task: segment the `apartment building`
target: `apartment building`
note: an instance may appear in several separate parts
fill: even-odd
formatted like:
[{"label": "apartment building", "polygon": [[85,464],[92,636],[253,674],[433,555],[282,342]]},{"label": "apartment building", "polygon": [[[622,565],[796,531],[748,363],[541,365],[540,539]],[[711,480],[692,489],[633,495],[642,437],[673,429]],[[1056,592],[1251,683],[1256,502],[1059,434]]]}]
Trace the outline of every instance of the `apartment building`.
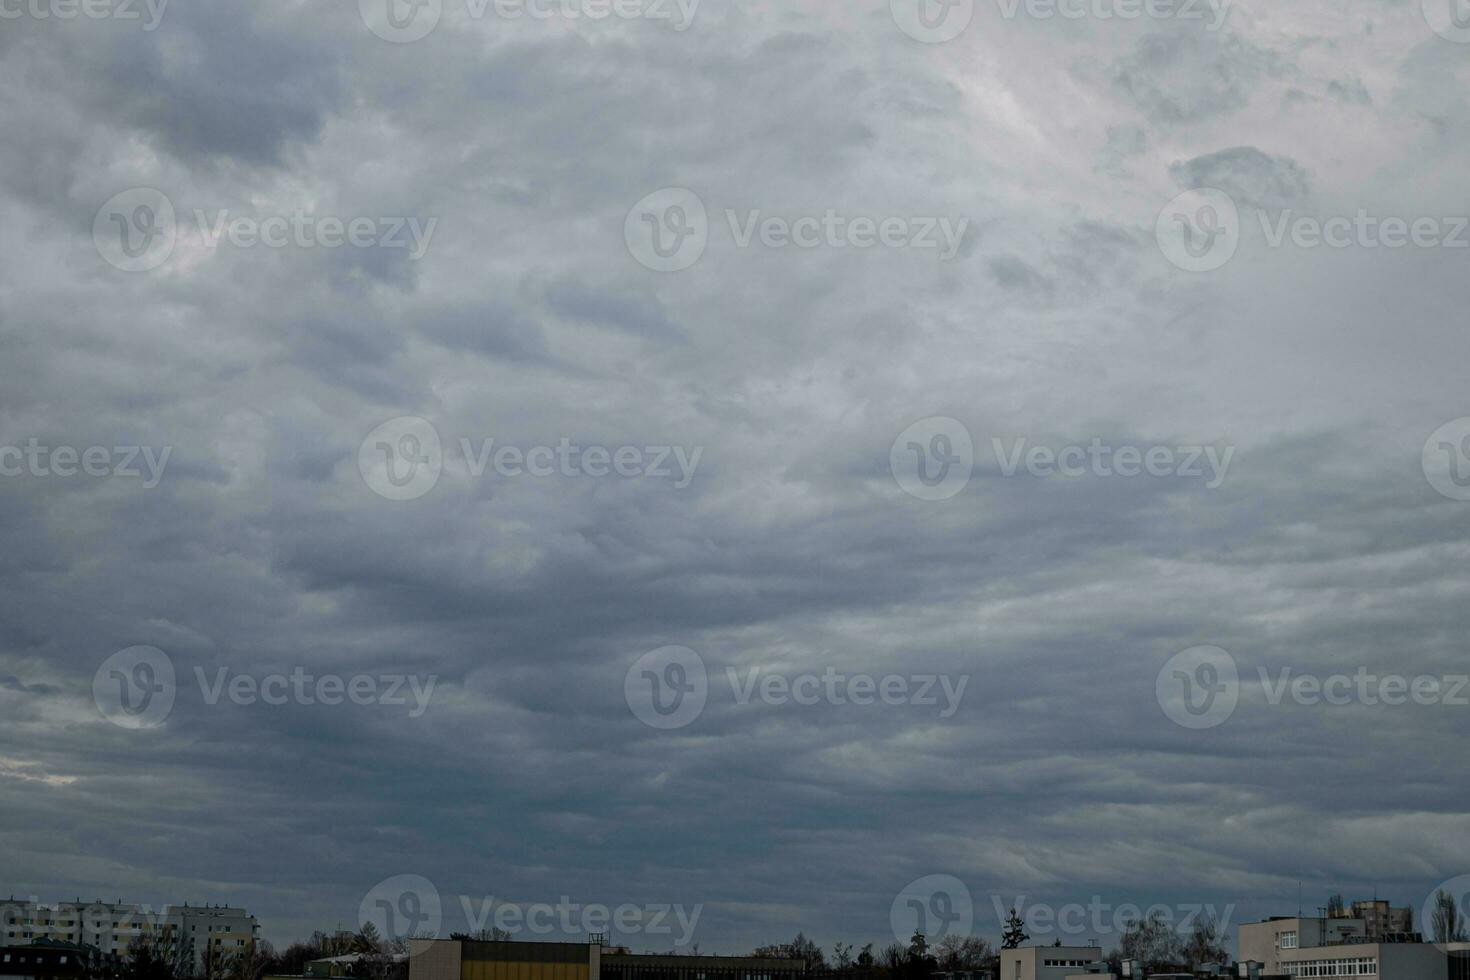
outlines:
[{"label": "apartment building", "polygon": [[1387,900],[1374,900],[1353,901],[1351,908],[1352,917],[1363,920],[1367,937],[1375,941],[1383,941],[1388,937],[1413,932],[1413,910],[1408,907],[1392,907]]},{"label": "apartment building", "polygon": [[242,951],[258,934],[258,923],[245,909],[227,906],[165,906],[158,910],[138,904],[75,901],[51,904],[12,898],[0,901],[0,941],[9,946],[28,944],[43,940],[85,944],[99,948],[104,953],[123,957],[134,940],[175,941],[191,953],[196,969],[201,969],[209,950],[220,956]]}]

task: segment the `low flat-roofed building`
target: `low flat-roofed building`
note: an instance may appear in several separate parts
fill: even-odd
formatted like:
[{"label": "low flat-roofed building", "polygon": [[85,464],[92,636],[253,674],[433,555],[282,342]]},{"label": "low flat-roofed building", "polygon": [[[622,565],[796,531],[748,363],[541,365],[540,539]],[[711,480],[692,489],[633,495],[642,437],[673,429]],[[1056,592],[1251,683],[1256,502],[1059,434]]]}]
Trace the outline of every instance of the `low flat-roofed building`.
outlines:
[{"label": "low flat-roofed building", "polygon": [[1089,971],[1096,964],[1101,964],[1103,957],[1101,949],[1095,946],[1030,946],[1001,950],[999,954],[1000,968],[1000,980],[1066,980],[1069,976]]},{"label": "low flat-roofed building", "polygon": [[806,972],[806,963],[800,959],[727,956],[639,954],[602,946],[598,943],[453,940],[410,940],[409,980],[797,980]]},{"label": "low flat-roofed building", "polygon": [[805,973],[806,965],[803,960],[791,958],[770,958],[731,956],[642,954],[605,951],[601,958],[601,980],[797,980]]},{"label": "low flat-roofed building", "polygon": [[1254,961],[1262,964],[1261,973],[1265,975],[1281,975],[1282,954],[1300,949],[1335,944],[1366,938],[1365,924],[1362,919],[1280,916],[1253,923],[1242,923],[1238,929],[1238,960],[1243,961]]},{"label": "low flat-roofed building", "polygon": [[1280,954],[1281,974],[1300,979],[1372,977],[1382,980],[1447,980],[1448,968],[1446,952],[1431,943],[1386,943],[1352,942],[1340,944],[1294,949]]},{"label": "low flat-roofed building", "polygon": [[37,940],[30,944],[0,946],[0,976],[10,980],[61,980],[65,978],[102,977],[116,977],[122,970],[122,960],[91,945],[55,940]]}]

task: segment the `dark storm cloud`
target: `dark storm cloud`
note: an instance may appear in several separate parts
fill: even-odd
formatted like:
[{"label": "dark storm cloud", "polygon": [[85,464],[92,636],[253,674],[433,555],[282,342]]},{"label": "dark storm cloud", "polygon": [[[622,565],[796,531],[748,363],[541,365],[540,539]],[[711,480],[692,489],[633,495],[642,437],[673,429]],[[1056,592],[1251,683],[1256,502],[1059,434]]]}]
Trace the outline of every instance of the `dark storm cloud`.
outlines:
[{"label": "dark storm cloud", "polygon": [[[1271,704],[1258,670],[1452,672],[1459,667],[1470,541],[1462,507],[1427,485],[1419,457],[1430,431],[1463,414],[1463,270],[1456,254],[1265,251],[1253,240],[1216,273],[1184,274],[1154,244],[1154,219],[1180,188],[1221,187],[1247,207],[1390,201],[1437,215],[1461,207],[1464,60],[1407,11],[1374,27],[1309,4],[1289,24],[1234,11],[1226,26],[985,22],[946,46],[906,39],[885,10],[812,4],[703,6],[687,32],[644,23],[474,20],[453,3],[425,40],[394,45],[371,35],[352,5],[174,3],[151,34],[117,23],[8,21],[0,38],[7,140],[0,147],[0,443],[173,447],[161,482],[28,475],[0,478],[0,868],[15,892],[245,903],[275,941],[352,921],[364,893],[389,874],[423,873],[453,896],[702,903],[701,948],[735,952],[793,934],[887,943],[889,903],[912,878],[943,870],[975,892],[979,931],[995,933],[990,897],[1241,902],[1243,915],[1287,909],[1300,878],[1323,890],[1372,885],[1402,902],[1463,868],[1462,711]],[[949,261],[915,249],[781,248],[736,241],[727,213],[791,219],[845,215],[969,218],[964,247]],[[300,210],[320,216],[439,219],[426,250],[208,245],[193,212],[263,219]],[[739,702],[749,671],[849,673],[967,676],[954,716],[919,707]],[[995,447],[1027,445],[1232,446],[1226,478],[1008,475]],[[209,702],[209,683],[300,670],[315,674],[437,677],[428,707]],[[477,449],[556,447],[561,443],[700,451],[692,478],[476,473]],[[181,220],[173,256],[154,273],[126,274],[105,265],[89,235],[100,204],[132,185],[166,192]],[[638,655],[669,643],[696,649],[710,669],[709,704],[690,726],[666,733],[641,724],[624,700],[624,677]],[[1244,680],[1236,714],[1208,732],[1175,726],[1156,702],[1155,677],[1173,653],[1203,643],[1230,650]],[[961,419],[975,440],[976,470],[962,493],[942,502],[905,495],[889,470],[890,448],[908,425],[935,414]],[[179,675],[168,724],[135,732],[108,723],[92,700],[93,675],[110,654],[138,643],[164,649]],[[709,245],[688,270],[652,273],[624,247],[624,220],[638,199],[666,185],[690,188],[709,212]],[[359,448],[377,425],[406,414],[428,420],[445,447],[438,485],[413,501],[374,494],[359,469]]]},{"label": "dark storm cloud", "polygon": [[1170,165],[1170,173],[1181,186],[1187,188],[1215,187],[1224,190],[1240,203],[1257,207],[1281,208],[1300,203],[1310,193],[1308,175],[1297,162],[1287,157],[1273,157],[1252,146],[1241,146],[1223,150]]}]

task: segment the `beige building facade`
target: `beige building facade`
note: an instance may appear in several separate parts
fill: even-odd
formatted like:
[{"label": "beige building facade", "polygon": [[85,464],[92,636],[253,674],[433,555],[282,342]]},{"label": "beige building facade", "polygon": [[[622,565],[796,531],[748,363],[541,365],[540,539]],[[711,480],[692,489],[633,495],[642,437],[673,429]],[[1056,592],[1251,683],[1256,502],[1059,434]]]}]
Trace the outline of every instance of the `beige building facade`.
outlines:
[{"label": "beige building facade", "polygon": [[1003,950],[999,952],[1000,980],[1066,980],[1070,976],[1087,972],[1102,962],[1103,957],[1101,949],[1095,946],[1031,946]]}]

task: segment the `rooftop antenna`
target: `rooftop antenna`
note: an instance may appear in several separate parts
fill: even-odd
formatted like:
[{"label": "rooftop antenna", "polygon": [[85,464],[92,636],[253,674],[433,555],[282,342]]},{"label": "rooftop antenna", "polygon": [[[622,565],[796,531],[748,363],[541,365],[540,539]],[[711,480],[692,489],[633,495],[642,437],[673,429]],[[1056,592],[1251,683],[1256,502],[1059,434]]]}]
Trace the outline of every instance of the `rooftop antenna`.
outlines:
[{"label": "rooftop antenna", "polygon": [[1302,884],[1299,878],[1298,885],[1298,894],[1297,917],[1300,918],[1302,914]]}]

